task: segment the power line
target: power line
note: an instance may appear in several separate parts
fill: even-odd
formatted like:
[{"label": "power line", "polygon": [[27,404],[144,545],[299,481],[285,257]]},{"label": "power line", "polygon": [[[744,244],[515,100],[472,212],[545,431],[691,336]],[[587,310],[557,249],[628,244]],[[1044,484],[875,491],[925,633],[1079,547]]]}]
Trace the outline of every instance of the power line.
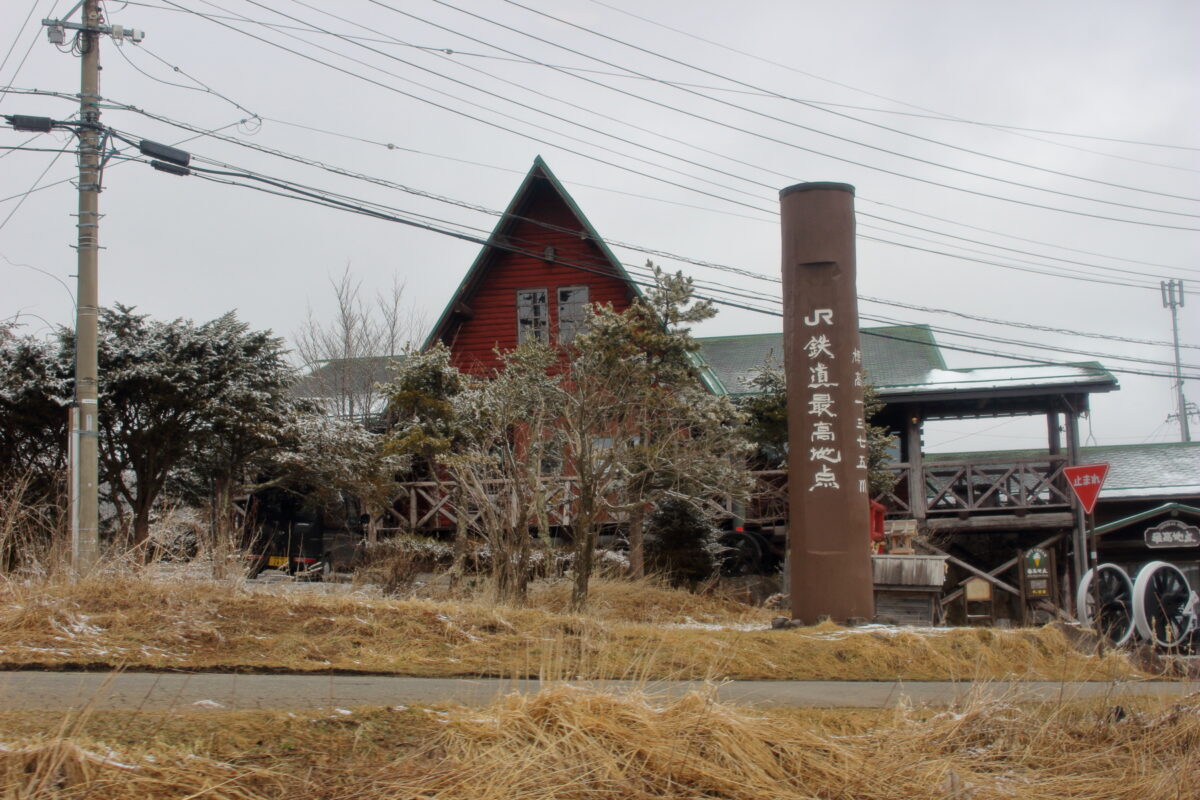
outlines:
[{"label": "power line", "polygon": [[[462,111],[458,109],[451,108],[442,103],[437,102],[399,89],[393,86],[388,85],[354,72],[318,59],[306,54],[298,52],[293,49],[248,32],[244,30],[220,21],[200,12],[194,11],[190,9],[184,9],[176,4],[171,2],[171,0],[165,0],[171,5],[187,11],[210,21],[221,26],[255,39],[264,43],[291,53],[305,59],[324,66],[371,83],[387,90],[392,91],[430,105],[473,120],[523,137],[529,139],[553,146],[557,148],[595,161],[630,172],[629,168],[598,157],[585,154],[575,149],[561,145],[554,144],[542,138],[528,134],[521,133],[503,125],[483,119],[479,117]],[[686,190],[695,192],[720,199],[740,205],[762,211],[763,209],[726,197],[722,197],[706,191],[698,189],[692,186],[686,186],[660,177],[652,176],[647,176],[654,179]],[[1070,211],[1066,212],[1103,219],[1110,219],[1114,221],[1128,221],[1115,218],[1108,218],[1101,215],[1090,214],[1085,212],[1079,212]],[[1139,223],[1134,224],[1142,224],[1149,225],[1153,227],[1179,228],[1182,226],[1176,226],[1164,225],[1157,223]],[[394,77],[400,77],[372,65],[364,64],[364,65],[381,71]],[[717,123],[728,127],[755,135],[753,132],[731,126],[725,123]],[[780,143],[791,146],[797,146],[792,143],[779,140]],[[599,146],[603,149],[609,149],[594,143],[587,143],[593,146]],[[641,159],[623,154],[627,157],[632,157],[645,163],[645,159]],[[402,14],[406,13],[395,9],[390,9],[398,13]],[[390,7],[373,0],[377,4],[389,8]],[[348,59],[361,64],[364,62],[353,59]],[[439,90],[432,90],[442,94],[447,94]],[[682,113],[687,113],[693,116],[699,116],[688,112],[681,112]],[[497,112],[493,109],[489,109],[494,113],[503,113]],[[1180,229],[1191,230],[1190,228],[1183,227]],[[1058,210],[1051,207],[1044,207],[1053,210]],[[213,5],[218,8],[215,4],[209,2],[209,5]],[[462,101],[462,98],[453,98],[457,100]],[[1035,207],[1040,207],[1036,204],[1031,204]],[[253,21],[247,18],[248,23]],[[661,168],[664,168],[660,165],[655,165]],[[342,55],[343,58],[349,58],[346,56]],[[319,48],[323,50],[328,48]],[[509,100],[505,98],[506,103]],[[1004,198],[995,198],[999,200]],[[439,2],[441,0],[434,0]]]},{"label": "power line", "polygon": [[[618,163],[514,129],[407,91],[322,60],[210,17],[200,12],[177,6],[181,9],[226,28],[304,59],[366,82],[386,90],[528,140],[538,142],[565,152],[630,173],[646,177],[682,189],[759,211],[766,211],[760,207],[657,176],[651,176]],[[413,81],[343,55],[348,59],[409,82]],[[619,154],[661,168],[668,169],[634,156]],[[601,145],[576,139],[582,143],[606,149]],[[502,112],[488,109],[493,113],[512,118]],[[455,100],[478,106],[455,96]],[[440,94],[448,94],[435,89],[430,89]],[[566,134],[558,133],[567,138],[575,138]],[[173,5],[178,5],[169,0],[163,0]]]},{"label": "power line", "polygon": [[[857,215],[950,238],[1016,253],[1103,270],[1113,270],[1143,276],[1144,271],[1120,269],[1103,265],[1023,250],[960,236],[865,212],[860,210]],[[389,142],[383,142],[279,119],[267,117],[266,121],[389,149],[417,154],[515,174],[524,174],[517,170],[399,146]],[[997,231],[966,225],[949,219],[922,214],[917,214],[952,224],[959,225],[984,232],[1089,255],[1153,267],[1200,274],[1200,269],[1179,267],[1151,262],[1145,262],[1119,258],[1091,251],[1076,250],[1049,243],[1015,237]],[[766,222],[771,221],[766,218],[750,217],[732,212],[716,210],[659,198],[653,198],[600,186],[574,182],[578,185],[597,190],[650,199],[664,203]],[[900,208],[890,204],[866,200],[885,207]],[[777,212],[765,212],[777,217]],[[910,209],[899,209],[913,213]]]},{"label": "power line", "polygon": [[[252,143],[226,136],[218,135],[214,137],[245,148],[262,152],[329,172],[461,207],[471,210],[498,216],[500,212],[471,203],[420,190],[380,178],[347,170],[256,143]],[[1090,275],[1056,272],[1019,266],[903,244],[860,234],[863,238],[997,267],[1046,276],[1057,277],[1134,288],[1156,288],[1149,285],[1098,279]],[[699,266],[725,271],[760,280],[777,280],[749,270],[698,260],[672,253],[611,239],[610,244],[650,255],[670,258]],[[145,116],[187,130],[195,130],[194,126],[143,110],[129,107]]]},{"label": "power line", "polygon": [[[1099,276],[1087,271],[1056,265],[1049,265],[1035,261],[1007,256],[1017,263],[1034,267],[1034,269],[996,262],[989,262],[1001,267],[1046,276],[1061,277],[1092,282],[1104,282],[1097,280],[1102,277],[1109,277],[1110,284],[1132,288],[1154,289],[1154,284],[1144,277],[1145,273],[1117,268],[1091,265],[1095,269],[1135,276],[1143,278],[1140,282],[1130,278],[1115,279],[1108,276]],[[938,241],[903,231],[895,231],[881,226],[864,223],[858,227],[902,236],[918,241],[941,246],[947,246]],[[994,254],[950,242],[949,246],[960,248],[963,252],[995,258]],[[977,242],[972,239],[934,232],[952,239],[968,242]],[[895,221],[864,213],[863,217],[880,219],[889,222]],[[879,240],[903,248],[905,244],[888,240]],[[944,251],[934,251],[924,248],[916,248],[931,252],[944,253]],[[999,248],[1017,252],[1023,252],[1009,248]],[[957,254],[950,254],[956,257],[970,258]]]},{"label": "power line", "polygon": [[[763,208],[729,198],[663,178],[631,170],[627,167],[608,160],[588,155],[572,148],[554,144],[542,138],[521,133],[510,128],[446,106],[440,103],[409,93],[354,72],[299,52],[287,47],[255,35],[238,28],[213,20],[209,16],[192,10],[191,13],[248,36],[257,40],[319,64],[368,82],[386,89],[451,112],[505,131],[541,142],[573,154],[582,156],[591,160],[626,171],[630,171],[672,186],[770,214],[775,212]],[[942,250],[926,250],[930,253],[947,257],[956,257]],[[885,239],[878,240],[887,244],[897,244]],[[397,76],[382,70],[393,77]],[[371,65],[366,65],[376,69],[380,69]],[[365,63],[360,61],[354,60],[358,63]]]},{"label": "power line", "polygon": [[[366,206],[361,203],[339,199],[326,191],[289,181],[237,170],[216,170],[194,167],[198,176],[213,180],[321,205],[382,220],[396,222],[483,246],[487,246],[531,257],[540,257],[540,253],[529,251],[511,244],[403,217]],[[942,348],[1032,363],[1057,366],[1078,366],[1065,362],[1034,358],[999,351],[940,344]],[[698,295],[698,299],[709,300],[720,305],[780,317],[782,312],[737,302],[720,297]],[[611,269],[560,260],[561,265],[582,271],[613,276]],[[1171,377],[1166,373],[1132,369],[1124,367],[1112,367],[1108,371],[1157,377]],[[1004,343],[1023,345],[1030,344],[944,329],[948,333]],[[872,335],[920,344],[927,342],[872,331]],[[1110,355],[1102,357],[1153,364],[1153,361]],[[261,187],[240,183],[232,178],[245,178],[266,185]],[[631,277],[636,285],[652,285]]]},{"label": "power line", "polygon": [[73,309],[75,306],[75,295],[69,285],[58,276],[47,270],[30,264],[14,262],[5,255],[0,252],[0,258],[12,266],[26,268],[42,274],[58,282],[68,294],[71,299]]},{"label": "power line", "polygon": [[4,228],[21,207],[29,196],[38,189],[38,185],[62,155],[71,146],[72,142],[69,139],[39,175],[29,189],[19,195],[15,196],[20,198],[17,204],[0,223],[0,230],[1,232]]},{"label": "power line", "polygon": [[[872,217],[887,222],[939,235],[988,247],[992,247],[1031,256],[1049,258],[1053,260],[1093,267],[1101,270],[1123,272],[1141,277],[1144,272],[1123,270],[1117,268],[1091,264],[1084,262],[1052,256],[1037,254],[1017,249],[989,243],[917,226],[880,216],[859,212],[863,216]],[[674,137],[666,136],[640,126],[632,125],[614,117],[597,114],[606,120],[626,125],[631,128],[657,136],[676,143],[691,147],[709,155],[728,158],[736,163],[766,172],[787,179],[791,177],[779,172],[737,159],[733,159],[726,155],[710,149],[699,147]],[[691,165],[706,169],[713,169],[723,175],[739,178],[764,189],[774,190],[775,187],[758,181],[754,181],[739,175],[722,170],[717,170],[709,165],[682,158],[676,155],[652,148],[648,148],[653,152],[683,161]],[[276,13],[295,22],[310,26],[310,30],[344,39],[348,38],[346,35],[335,33],[293,16],[276,10]],[[591,113],[597,113],[592,110],[580,105],[534,90],[526,86],[522,86],[527,90],[532,91],[537,95],[551,99],[573,108]],[[297,4],[322,13],[340,21],[363,28],[365,27],[353,21],[324,10],[316,8],[301,0],[292,0]],[[518,86],[515,82],[506,80],[474,68],[467,67],[482,74],[486,74],[509,85]],[[580,126],[592,132],[611,136],[611,135],[587,126]],[[426,21],[426,23],[443,30],[450,30],[437,23]],[[623,142],[637,146],[642,146],[619,137],[613,137]],[[370,48],[365,49],[393,58],[395,57]],[[1153,288],[1151,283],[1136,285],[1142,288]],[[254,0],[247,0],[260,7],[267,8]],[[473,37],[466,37],[482,44],[482,40]],[[389,37],[394,41],[400,44],[408,44],[397,39]],[[518,104],[525,108],[533,108],[524,104]],[[397,12],[411,17],[412,15],[402,12]],[[407,64],[411,63],[400,59],[402,63]],[[492,96],[497,96],[493,93],[487,92]],[[505,52],[513,52],[506,50],[501,50]]]},{"label": "power line", "polygon": [[[598,31],[593,27],[580,25],[532,8],[514,0],[503,0],[509,4],[612,42],[670,62],[715,78],[721,79],[774,98],[790,102],[899,135],[977,156],[1058,176],[1115,188],[1193,202],[1200,201],[1200,198],[1179,195],[1124,185],[1047,168],[979,151],[883,125],[763,88],[704,68],[634,44]],[[998,180],[1025,188],[1031,188],[1080,199],[1088,199],[1097,202],[1110,202],[1028,185],[951,167],[882,148],[878,148],[858,142],[860,145],[925,163],[965,172],[973,176]],[[1112,204],[1145,210],[1141,207],[1122,203]],[[798,126],[810,131],[816,130],[805,126]],[[838,136],[842,141],[854,141]],[[665,84],[676,85],[664,80]],[[764,115],[777,120],[775,116]],[[824,135],[834,136],[825,131]],[[1159,213],[1178,213],[1167,211]]]},{"label": "power line", "polygon": [[[1018,346],[1073,355],[1143,364],[1151,366],[1174,366],[1174,361],[1166,361],[1136,357],[1123,356],[1111,353],[1100,353],[1015,339],[1006,338],[970,332],[930,324],[929,329],[935,332],[953,336],[984,341],[995,344]],[[860,313],[860,318],[888,324],[900,325],[907,324],[902,321]],[[1200,364],[1185,364],[1188,369],[1200,370]]]},{"label": "power line", "polygon": [[[1052,206],[1001,196],[944,183],[825,153],[785,140],[646,98],[576,75],[575,77],[688,116],[778,144],[898,177],[991,199],[1057,212],[1137,225],[1184,230],[1200,230],[1196,228],[1120,218]],[[681,91],[767,119],[866,148],[948,170],[1035,190],[1110,205],[1175,216],[1200,218],[1200,214],[1155,209],[1061,192],[953,167],[844,137],[751,109],[683,87],[675,86]],[[443,0],[431,0],[437,4],[537,41],[613,67],[619,67],[613,63],[458,7]],[[502,0],[507,3],[581,30],[611,39],[579,25],[522,5],[514,0]],[[379,0],[369,0],[374,4],[406,16],[412,15],[394,8]],[[626,67],[630,73],[651,77]],[[503,52],[511,52],[493,45]]]},{"label": "power line", "polygon": [[[10,78],[9,83],[14,82],[24,66],[38,40],[38,35],[40,32],[40,25],[34,32],[29,45]],[[7,63],[8,58],[20,37],[21,30],[19,29],[13,43],[5,57],[4,63]],[[0,102],[3,102],[7,97],[7,89],[0,89]],[[49,13],[52,14],[59,0],[53,0]],[[21,28],[23,29],[29,18],[28,14],[24,23],[23,21]],[[36,0],[32,9],[31,7],[30,16],[36,7]]]},{"label": "power line", "polygon": [[[395,45],[432,53],[553,68],[566,71],[602,75],[616,78],[655,82],[730,93],[769,97],[776,95],[765,90],[751,90],[645,77],[624,72],[531,61],[527,58],[468,51],[441,45],[426,45],[402,41],[392,37],[386,37],[330,33],[329,35],[360,41]],[[1082,138],[1152,147],[1185,150],[1200,150],[1200,148],[1041,129],[972,120],[933,112],[919,113],[809,99],[802,101],[816,105],[974,125],[1009,131],[1039,132],[1056,136]],[[860,92],[872,93],[827,79],[702,38],[611,6],[606,6],[622,13],[695,39],[718,46],[724,49]],[[1186,167],[1149,161],[1067,145],[1054,141],[1025,137],[1053,145],[1110,158],[1183,171],[1200,172]],[[245,16],[210,14],[213,18],[248,22],[272,29],[314,32],[311,28],[253,19]],[[175,13],[188,13],[184,9],[128,0],[123,0],[123,4]]]},{"label": "power line", "polygon": [[[270,148],[221,135],[213,131],[201,131],[195,127],[133,107],[120,104],[116,107],[128,108],[151,118],[195,132],[199,135],[211,135],[222,140],[335,173],[375,183],[439,201],[498,216],[500,212],[462,201],[452,199],[380,179],[344,170]],[[732,272],[747,277],[765,280],[773,280],[756,272],[689,258],[680,255],[613,240],[612,244],[624,248],[694,264],[699,266]],[[933,251],[946,256],[975,261],[993,266],[1046,275],[1071,278],[1076,276],[1040,271],[938,251]],[[929,251],[925,248],[909,246],[919,250]],[[1075,279],[1094,280],[1089,277]],[[876,240],[890,243],[886,240]]]},{"label": "power line", "polygon": [[[1173,346],[1173,342],[1162,340],[1150,340],[1133,338],[1061,328],[997,319],[948,309],[924,306],[862,295],[860,294],[857,299],[867,302],[929,313],[946,314],[981,322],[1065,335],[1144,345],[1169,347]],[[1181,348],[1200,349],[1200,345],[1181,344]]]},{"label": "power line", "polygon": [[33,0],[30,9],[22,23],[16,29],[16,33],[11,44],[5,54],[3,60],[0,60],[0,72],[2,72],[18,43],[25,28],[37,7],[39,0]]},{"label": "power line", "polygon": [[[1021,241],[1055,248],[1084,255],[1088,255],[1156,268],[1175,270],[1187,272],[1200,272],[1200,269],[1184,267],[1121,257],[1115,257],[1093,251],[1074,248],[985,228],[899,206],[894,204],[867,198],[858,198],[871,204],[898,210],[924,218],[959,226],[968,229],[1000,236],[1017,241]],[[907,223],[897,223],[912,227],[917,227]],[[1057,260],[1064,260],[1051,256],[1044,256]]]},{"label": "power line", "polygon": [[[373,48],[366,47],[348,35],[334,32],[276,10],[281,16],[310,26],[310,30],[348,41],[372,52],[428,72],[439,77],[517,106],[581,128],[591,133],[607,137],[632,146],[706,170],[760,187],[774,189],[774,187],[752,180],[741,174],[720,169],[710,164],[695,161],[676,154],[639,143],[573,120],[549,113],[537,107],[513,100],[511,96],[501,95],[481,88],[478,84],[459,80],[432,69],[420,66]],[[616,124],[738,164],[786,178],[791,177],[738,159],[723,153],[696,145],[688,142],[598,111],[594,109],[541,91],[528,84],[506,79],[496,74],[468,65],[459,65],[508,86],[519,88],[535,95],[600,118],[606,122]],[[358,23],[298,0],[292,0],[297,4],[356,27],[366,28]],[[758,198],[753,194],[720,184],[712,183],[717,186]],[[454,61],[442,53],[431,51],[438,59]],[[390,37],[396,44],[407,45],[400,40]],[[254,0],[246,0],[253,4],[262,6]]]},{"label": "power line", "polygon": [[[819,75],[746,51],[689,32],[648,18],[599,0],[589,0],[590,2],[669,31],[748,58],[823,82],[922,112],[930,119],[978,125],[1020,134],[1032,132],[1059,136],[1083,138],[1153,147],[1195,151],[1200,149],[1196,147],[1139,141],[993,123],[973,121],[893,98]],[[1176,167],[1089,150],[1031,136],[1022,136],[1032,140],[1108,157],[1170,168]],[[910,112],[876,109],[884,113],[906,114]]]}]

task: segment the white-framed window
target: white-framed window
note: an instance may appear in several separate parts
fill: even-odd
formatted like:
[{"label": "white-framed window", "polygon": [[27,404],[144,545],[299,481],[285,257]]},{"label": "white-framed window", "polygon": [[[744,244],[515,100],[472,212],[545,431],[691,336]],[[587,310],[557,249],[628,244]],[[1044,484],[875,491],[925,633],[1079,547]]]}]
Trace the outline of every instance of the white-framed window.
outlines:
[{"label": "white-framed window", "polygon": [[517,290],[517,306],[518,344],[533,341],[548,343],[548,313],[547,288]]},{"label": "white-framed window", "polygon": [[589,299],[588,286],[571,286],[557,288],[558,318],[558,343],[563,344],[569,344],[583,327],[586,319],[585,312]]}]

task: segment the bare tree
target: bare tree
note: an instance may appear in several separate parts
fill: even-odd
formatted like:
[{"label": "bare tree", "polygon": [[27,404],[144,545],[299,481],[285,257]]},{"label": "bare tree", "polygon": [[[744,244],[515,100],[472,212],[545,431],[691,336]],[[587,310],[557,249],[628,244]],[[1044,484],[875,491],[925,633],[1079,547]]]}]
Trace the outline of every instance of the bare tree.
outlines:
[{"label": "bare tree", "polygon": [[555,446],[558,430],[557,377],[551,374],[558,355],[546,345],[529,343],[502,355],[504,367],[492,380],[478,381],[455,398],[458,422],[467,444],[458,451],[443,457],[464,499],[473,507],[474,528],[489,544],[496,601],[515,604],[524,603],[530,574],[531,543],[530,532],[534,527],[548,534],[545,491],[542,464]]},{"label": "bare tree", "polygon": [[387,293],[378,293],[372,301],[363,295],[361,279],[354,278],[348,264],[339,278],[330,278],[335,304],[333,318],[323,322],[309,306],[305,323],[292,337],[306,373],[298,388],[303,395],[318,402],[325,412],[344,419],[363,421],[381,412],[387,398],[379,386],[390,378],[392,359],[410,348],[424,327],[423,319],[413,306],[404,302],[405,283],[396,278]]}]

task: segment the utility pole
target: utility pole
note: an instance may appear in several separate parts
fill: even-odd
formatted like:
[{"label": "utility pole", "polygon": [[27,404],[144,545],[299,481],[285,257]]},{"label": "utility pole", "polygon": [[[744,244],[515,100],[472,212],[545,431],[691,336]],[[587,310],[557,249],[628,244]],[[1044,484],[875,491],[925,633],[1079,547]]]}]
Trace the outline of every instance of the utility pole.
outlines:
[{"label": "utility pole", "polygon": [[72,452],[76,458],[73,467],[72,552],[76,574],[83,574],[95,566],[99,557],[98,380],[97,358],[98,312],[99,195],[101,190],[101,149],[103,139],[99,125],[99,49],[101,17],[99,0],[83,0],[83,29],[79,31],[81,62],[80,118],[84,125],[79,128],[78,176],[77,297],[75,394]]},{"label": "utility pole", "polygon": [[[96,565],[99,557],[99,448],[98,365],[97,350],[99,303],[98,297],[99,201],[106,136],[100,124],[99,43],[102,35],[110,35],[119,41],[127,38],[137,44],[144,36],[143,32],[119,26],[105,26],[99,0],[80,0],[62,19],[43,19],[50,42],[57,45],[65,44],[66,30],[75,30],[81,61],[80,122],[76,128],[78,137],[77,296],[75,375],[75,395],[71,413],[71,430],[69,443],[72,547],[72,565],[76,575],[85,574]],[[81,7],[81,23],[67,21]],[[45,129],[49,131],[50,121],[45,120]]]},{"label": "utility pole", "polygon": [[1160,282],[1163,305],[1171,310],[1172,319],[1175,363],[1177,414],[1180,426],[1181,442],[1191,442],[1188,417],[1189,409],[1184,393],[1184,382],[1181,361],[1178,311],[1184,304],[1183,280],[1178,279]]}]

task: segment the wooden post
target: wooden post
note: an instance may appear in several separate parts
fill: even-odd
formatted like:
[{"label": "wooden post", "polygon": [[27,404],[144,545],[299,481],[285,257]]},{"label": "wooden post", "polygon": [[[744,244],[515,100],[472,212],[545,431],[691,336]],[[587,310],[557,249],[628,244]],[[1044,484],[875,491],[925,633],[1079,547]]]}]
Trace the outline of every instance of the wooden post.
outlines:
[{"label": "wooden post", "polygon": [[923,524],[927,516],[921,436],[922,421],[916,409],[905,415],[905,427],[904,431],[906,455],[906,459],[909,465],[909,502],[910,512],[919,524]]},{"label": "wooden post", "polygon": [[787,378],[789,451],[789,532],[792,610],[794,618],[814,622],[825,616],[839,622],[874,618],[873,579],[869,548],[869,499],[867,479],[867,439],[864,420],[862,362],[857,309],[853,188],[845,184],[805,183],[781,190],[782,262],[784,317],[784,359]]}]

